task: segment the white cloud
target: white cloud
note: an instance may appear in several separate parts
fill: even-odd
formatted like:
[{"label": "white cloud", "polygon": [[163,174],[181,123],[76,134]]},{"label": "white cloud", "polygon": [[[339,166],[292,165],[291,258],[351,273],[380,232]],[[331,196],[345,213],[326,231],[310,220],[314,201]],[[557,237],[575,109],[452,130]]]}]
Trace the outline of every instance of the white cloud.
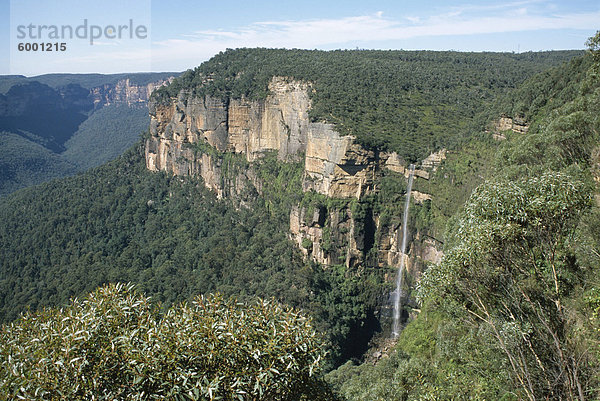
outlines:
[{"label": "white cloud", "polygon": [[[179,60],[188,66],[192,66],[227,48],[253,47],[294,48],[322,48],[341,47],[352,48],[358,45],[368,47],[370,42],[397,41],[420,37],[467,35],[532,31],[550,29],[597,29],[600,18],[600,11],[584,13],[575,13],[558,15],[533,13],[526,6],[541,2],[543,0],[531,0],[487,6],[464,6],[460,9],[454,8],[447,13],[425,17],[406,17],[401,21],[386,18],[381,11],[375,14],[334,19],[321,19],[290,21],[267,21],[259,22],[234,30],[201,30],[183,39],[173,39],[155,43],[153,49],[153,63],[160,66],[163,62]],[[502,8],[504,12],[491,12]]]},{"label": "white cloud", "polygon": [[475,12],[496,12],[500,10],[512,10],[518,8],[522,8],[523,6],[540,5],[545,9],[547,9],[553,5],[546,0],[521,0],[523,1],[518,1],[503,3],[483,4],[465,4],[458,6],[454,6],[450,8],[453,10],[458,11],[462,13]]},{"label": "white cloud", "polygon": [[523,7],[515,10],[515,13],[518,15],[526,15],[528,12],[527,8]]}]

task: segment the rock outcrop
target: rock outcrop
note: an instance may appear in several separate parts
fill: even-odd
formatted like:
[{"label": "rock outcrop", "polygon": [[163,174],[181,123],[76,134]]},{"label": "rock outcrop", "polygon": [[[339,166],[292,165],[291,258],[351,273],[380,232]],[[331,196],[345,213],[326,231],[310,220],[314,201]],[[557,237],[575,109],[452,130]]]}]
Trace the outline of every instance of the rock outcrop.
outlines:
[{"label": "rock outcrop", "polygon": [[264,101],[250,101],[246,99],[231,99],[228,105],[222,109],[227,114],[227,130],[217,146],[222,150],[227,150],[246,155],[248,161],[253,161],[266,151],[272,150],[277,151],[280,160],[290,160],[297,159],[306,149],[308,135],[312,130],[319,131],[332,131],[326,124],[311,123],[308,117],[308,111],[310,107],[307,84],[288,80],[280,77],[272,79],[269,86],[270,94]]},{"label": "rock outcrop", "polygon": [[360,253],[356,246],[356,240],[353,246],[349,246],[349,239],[354,233],[354,224],[350,210],[346,208],[328,211],[325,207],[317,207],[310,213],[307,209],[296,206],[290,211],[290,235],[292,240],[297,243],[304,255],[319,263],[326,265],[342,264],[354,266]]},{"label": "rock outcrop", "polygon": [[506,139],[505,132],[510,131],[521,134],[526,134],[529,128],[528,124],[524,118],[518,117],[513,118],[505,115],[503,115],[494,123],[493,130],[493,138],[497,140],[502,140]]},{"label": "rock outcrop", "polygon": [[313,190],[326,196],[338,198],[359,198],[372,191],[374,179],[379,165],[379,155],[373,151],[368,151],[353,142],[354,138],[350,136],[340,136],[330,124],[309,121],[308,112],[310,108],[309,85],[276,76],[269,85],[270,93],[265,100],[232,99],[225,101],[207,96],[200,98],[192,96],[184,91],[168,105],[150,104],[151,125],[150,130],[151,135],[146,145],[146,160],[148,169],[170,171],[177,175],[201,175],[209,187],[220,193],[221,188],[210,183],[212,177],[219,174],[214,169],[215,161],[191,151],[192,145],[206,143],[220,152],[232,152],[244,155],[250,163],[268,151],[276,151],[279,159],[286,161],[304,158],[305,168],[304,191]]},{"label": "rock outcrop", "polygon": [[420,204],[427,200],[431,200],[432,196],[429,194],[424,193],[417,191],[412,191],[411,196],[414,202],[418,204]]},{"label": "rock outcrop", "polygon": [[313,190],[319,193],[335,198],[348,198],[352,197],[359,199],[363,196],[372,192],[376,173],[379,168],[378,153],[374,151],[367,151],[358,144],[354,144],[351,136],[340,137],[339,134],[328,128],[323,130],[314,130],[309,135],[305,161],[306,178],[304,182],[304,191]]},{"label": "rock outcrop", "polygon": [[[311,207],[294,207],[290,212],[290,236],[305,256],[325,265],[343,264],[351,268],[361,266],[370,250],[377,246],[378,264],[382,266],[396,266],[402,256],[398,253],[399,227],[384,226],[371,209],[363,210],[356,216],[350,204],[352,199],[360,200],[377,191],[376,182],[384,168],[402,174],[408,174],[407,163],[396,154],[366,149],[354,142],[353,136],[341,136],[330,124],[309,121],[311,85],[281,77],[274,77],[269,84],[269,95],[263,100],[237,99],[219,99],[209,96],[198,97],[183,91],[168,104],[149,103],[151,119],[150,135],[146,143],[146,167],[153,171],[168,171],[181,176],[191,175],[203,177],[204,184],[222,198],[234,198],[239,204],[260,193],[260,184],[253,169],[253,163],[267,152],[276,152],[280,161],[304,161],[303,192],[314,191],[327,197],[346,200],[346,206],[329,207],[322,205]],[[247,166],[238,169],[224,168],[228,162],[223,155],[238,154],[237,159],[244,158]],[[445,157],[445,150],[429,156],[425,164],[428,170],[437,167]],[[417,168],[414,176],[429,179],[429,171]],[[430,199],[430,195],[415,193],[415,203]]]},{"label": "rock outcrop", "polygon": [[143,85],[133,84],[129,78],[120,80],[115,85],[107,84],[92,88],[89,93],[95,108],[107,105],[116,104],[126,104],[130,106],[140,105],[145,106],[149,101],[151,93],[158,88],[171,82],[174,77]]},{"label": "rock outcrop", "polygon": [[432,153],[428,156],[422,161],[421,165],[423,169],[430,169],[435,172],[438,166],[439,167],[442,162],[446,159],[447,151],[446,149],[441,149],[440,151]]}]

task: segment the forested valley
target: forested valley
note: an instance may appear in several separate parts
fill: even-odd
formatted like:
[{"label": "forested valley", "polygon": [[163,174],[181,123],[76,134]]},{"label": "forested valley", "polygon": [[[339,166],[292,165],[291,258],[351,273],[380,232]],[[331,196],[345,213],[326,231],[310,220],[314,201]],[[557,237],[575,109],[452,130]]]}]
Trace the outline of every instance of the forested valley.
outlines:
[{"label": "forested valley", "polygon": [[149,123],[147,100],[147,87],[179,74],[173,73],[141,73],[137,74],[52,74],[30,77],[16,75],[0,76],[0,197],[25,187],[35,185],[54,179],[72,175],[103,164],[119,156],[136,142]]},{"label": "forested valley", "polygon": [[[441,52],[319,51],[252,49],[227,50],[154,93],[155,102],[166,104],[182,92],[226,98],[266,98],[269,80],[276,75],[312,82],[311,120],[331,123],[341,134],[352,134],[363,148],[395,151],[409,164],[445,147],[449,154],[428,180],[417,181],[414,187],[432,198],[414,207],[410,222],[412,232],[438,237],[444,243],[441,264],[428,264],[410,290],[409,318],[398,340],[383,339],[385,322],[380,312],[392,287],[394,269],[367,263],[354,270],[342,265],[322,266],[305,257],[289,237],[290,208],[299,203],[311,208],[349,206],[356,214],[365,210],[397,211],[406,191],[404,175],[382,175],[379,193],[366,199],[341,200],[302,190],[303,162],[284,162],[271,153],[251,163],[241,156],[199,146],[198,152],[210,152],[236,171],[249,168],[263,185],[245,205],[218,198],[199,178],[147,171],[142,139],[117,159],[84,173],[21,190],[0,199],[0,392],[10,399],[86,399],[97,393],[106,399],[273,400],[592,400],[600,397],[600,217],[597,182],[600,176],[600,33],[588,40],[588,51],[510,54]],[[494,122],[503,116],[528,122],[527,132],[494,132]]]}]

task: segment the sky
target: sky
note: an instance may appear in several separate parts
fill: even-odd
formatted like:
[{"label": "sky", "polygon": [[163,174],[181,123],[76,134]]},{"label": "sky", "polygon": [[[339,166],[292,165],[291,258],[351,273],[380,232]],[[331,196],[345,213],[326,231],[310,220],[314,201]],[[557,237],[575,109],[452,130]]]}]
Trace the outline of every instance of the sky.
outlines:
[{"label": "sky", "polygon": [[0,0],[0,55],[0,74],[38,75],[48,73],[106,73],[160,71],[181,71],[193,68],[214,55],[229,48],[252,47],[323,49],[406,49],[517,52],[584,48],[586,39],[600,29],[600,0],[537,0],[393,1],[317,0],[301,1],[269,0],[265,1],[143,0]]}]

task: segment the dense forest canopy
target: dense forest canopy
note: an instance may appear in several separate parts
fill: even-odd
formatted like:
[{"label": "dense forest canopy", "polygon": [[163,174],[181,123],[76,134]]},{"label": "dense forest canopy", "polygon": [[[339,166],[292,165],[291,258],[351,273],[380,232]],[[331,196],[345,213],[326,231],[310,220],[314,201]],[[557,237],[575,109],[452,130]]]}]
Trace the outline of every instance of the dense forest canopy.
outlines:
[{"label": "dense forest canopy", "polygon": [[[21,188],[42,183],[51,179],[68,176],[100,165],[121,155],[136,142],[147,128],[150,120],[147,107],[131,107],[127,105],[112,104],[95,110],[70,133],[64,144],[64,150],[58,153],[44,145],[44,139],[40,136],[18,129],[0,132],[0,145],[2,149],[0,156],[0,196],[7,195]],[[21,116],[17,119],[36,121],[40,124],[40,133],[45,134],[50,132],[44,127],[52,121],[59,124],[61,120],[50,120],[43,117],[37,110],[33,113]]]},{"label": "dense forest canopy", "polygon": [[[120,155],[138,140],[140,133],[146,131],[150,121],[145,97],[150,84],[157,84],[180,73],[132,73],[126,74],[49,74],[31,77],[16,75],[0,76],[0,190],[0,197],[24,187],[34,185],[56,178],[70,175],[104,163]],[[139,85],[134,91],[122,84],[126,79],[130,86]],[[132,103],[129,96],[142,96]]]},{"label": "dense forest canopy", "polygon": [[516,54],[415,51],[340,50],[335,51],[267,49],[238,49],[222,52],[193,70],[189,70],[167,87],[155,92],[157,101],[166,102],[184,89],[198,96],[207,96],[260,99],[267,95],[269,81],[274,76],[282,76],[313,83],[311,119],[333,123],[340,133],[354,135],[363,146],[396,151],[408,160],[416,161],[443,147],[455,146],[480,127],[474,119],[490,101],[514,89],[530,76],[552,66],[558,65],[582,53],[577,51],[533,52]]}]

